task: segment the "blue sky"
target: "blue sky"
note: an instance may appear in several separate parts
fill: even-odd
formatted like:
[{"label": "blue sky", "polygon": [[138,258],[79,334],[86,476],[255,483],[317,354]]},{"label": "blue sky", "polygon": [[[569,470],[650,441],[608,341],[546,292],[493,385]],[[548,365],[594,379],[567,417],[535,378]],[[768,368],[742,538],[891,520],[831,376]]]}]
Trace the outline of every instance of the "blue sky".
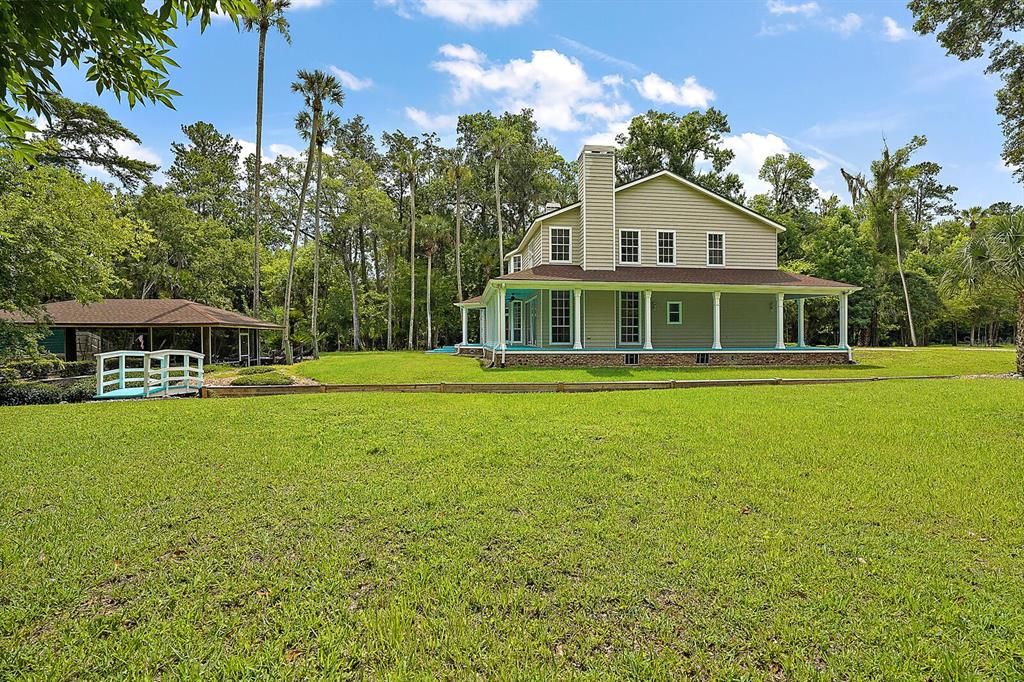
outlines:
[{"label": "blue sky", "polygon": [[[341,0],[295,0],[289,14],[293,44],[273,35],[268,42],[263,155],[269,158],[302,146],[291,122],[302,102],[288,90],[298,68],[334,70],[347,85],[343,116],[363,115],[375,133],[398,128],[410,134],[434,129],[451,143],[458,113],[533,106],[544,134],[570,159],[585,141],[609,141],[633,116],[652,108],[683,113],[713,105],[727,113],[733,133],[726,142],[738,155],[734,165],[751,195],[763,189],[755,175],[766,155],[791,150],[806,154],[818,170],[815,180],[820,189],[847,197],[839,168],[862,170],[877,156],[884,136],[897,147],[916,133],[926,134],[930,144],[917,158],[940,162],[945,181],[961,188],[956,198],[961,207],[1004,200],[1024,204],[1024,190],[998,158],[1002,139],[993,105],[998,79],[984,75],[984,61],[965,63],[944,55],[933,38],[914,35],[910,12],[899,2],[843,3],[804,0],[698,3],[518,0],[388,0],[360,3]],[[65,68],[59,76],[68,97],[102,104],[141,136],[143,144],[127,153],[166,165],[170,160],[169,143],[182,138],[179,125],[205,119],[254,148],[256,35],[240,33],[227,20],[217,20],[201,36],[195,26],[178,32],[172,86],[182,93],[173,110],[152,106],[130,110],[108,95],[98,98],[77,72]]]}]

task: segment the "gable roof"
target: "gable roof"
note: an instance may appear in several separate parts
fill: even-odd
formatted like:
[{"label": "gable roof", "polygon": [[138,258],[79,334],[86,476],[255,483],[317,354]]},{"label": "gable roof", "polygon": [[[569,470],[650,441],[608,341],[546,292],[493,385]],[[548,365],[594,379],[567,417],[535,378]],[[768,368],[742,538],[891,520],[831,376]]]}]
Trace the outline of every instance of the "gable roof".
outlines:
[{"label": "gable roof", "polygon": [[[666,176],[676,181],[751,217],[774,229],[777,233],[786,231],[786,227],[771,219],[731,199],[684,178],[666,169],[654,173],[618,186],[614,188],[614,193],[631,188],[659,177]],[[541,222],[562,213],[582,206],[582,200],[558,209],[540,214],[536,216],[517,247],[506,255],[506,259],[514,255],[520,254],[524,246],[533,235]]]},{"label": "gable roof", "polygon": [[[50,303],[43,306],[50,326],[65,327],[180,327],[203,326],[279,330],[281,326],[275,323],[250,317],[234,312],[182,299],[103,299],[90,304],[83,304],[75,300]],[[34,322],[30,316],[0,310],[0,320],[29,324]]]}]

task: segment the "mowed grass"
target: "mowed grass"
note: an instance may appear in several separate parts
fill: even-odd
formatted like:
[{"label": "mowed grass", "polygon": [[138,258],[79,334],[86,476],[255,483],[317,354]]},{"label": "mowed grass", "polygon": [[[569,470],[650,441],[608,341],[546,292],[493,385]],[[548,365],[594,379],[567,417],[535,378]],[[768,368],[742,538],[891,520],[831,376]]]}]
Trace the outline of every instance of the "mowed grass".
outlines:
[{"label": "mowed grass", "polygon": [[463,382],[553,382],[681,379],[708,379],[762,377],[960,375],[1009,373],[1015,370],[1013,349],[978,349],[947,347],[930,347],[915,349],[855,349],[854,354],[855,365],[819,367],[721,367],[687,368],[525,368],[485,369],[477,359],[419,352],[349,352],[325,354],[320,360],[300,363],[291,368],[295,373],[323,383],[357,384]]},{"label": "mowed grass", "polygon": [[635,393],[512,395],[340,394],[228,400],[176,400],[7,408],[0,417],[0,678],[169,677],[603,678],[804,679],[1022,679],[1024,666],[1024,382],[1013,380],[941,380],[847,385],[727,388]]}]

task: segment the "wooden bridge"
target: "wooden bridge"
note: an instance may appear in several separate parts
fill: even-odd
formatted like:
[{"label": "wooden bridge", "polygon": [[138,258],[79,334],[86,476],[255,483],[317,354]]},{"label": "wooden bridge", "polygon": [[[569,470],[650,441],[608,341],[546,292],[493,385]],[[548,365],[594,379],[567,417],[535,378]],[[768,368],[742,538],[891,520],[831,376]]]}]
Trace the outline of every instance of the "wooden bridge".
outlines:
[{"label": "wooden bridge", "polygon": [[203,354],[184,350],[163,350],[159,351],[117,351],[97,354],[97,388],[95,399],[118,399],[159,397],[194,394],[199,392],[203,384]]}]

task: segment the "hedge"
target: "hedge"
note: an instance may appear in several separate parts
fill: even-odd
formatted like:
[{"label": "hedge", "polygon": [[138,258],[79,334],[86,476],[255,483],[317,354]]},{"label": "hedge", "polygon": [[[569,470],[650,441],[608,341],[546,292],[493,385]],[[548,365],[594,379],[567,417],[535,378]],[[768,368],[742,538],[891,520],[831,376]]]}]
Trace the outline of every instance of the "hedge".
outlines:
[{"label": "hedge", "polygon": [[66,386],[61,386],[33,383],[6,383],[0,384],[0,406],[30,405],[81,402],[91,399],[94,393],[94,389],[90,382],[79,382]]}]

